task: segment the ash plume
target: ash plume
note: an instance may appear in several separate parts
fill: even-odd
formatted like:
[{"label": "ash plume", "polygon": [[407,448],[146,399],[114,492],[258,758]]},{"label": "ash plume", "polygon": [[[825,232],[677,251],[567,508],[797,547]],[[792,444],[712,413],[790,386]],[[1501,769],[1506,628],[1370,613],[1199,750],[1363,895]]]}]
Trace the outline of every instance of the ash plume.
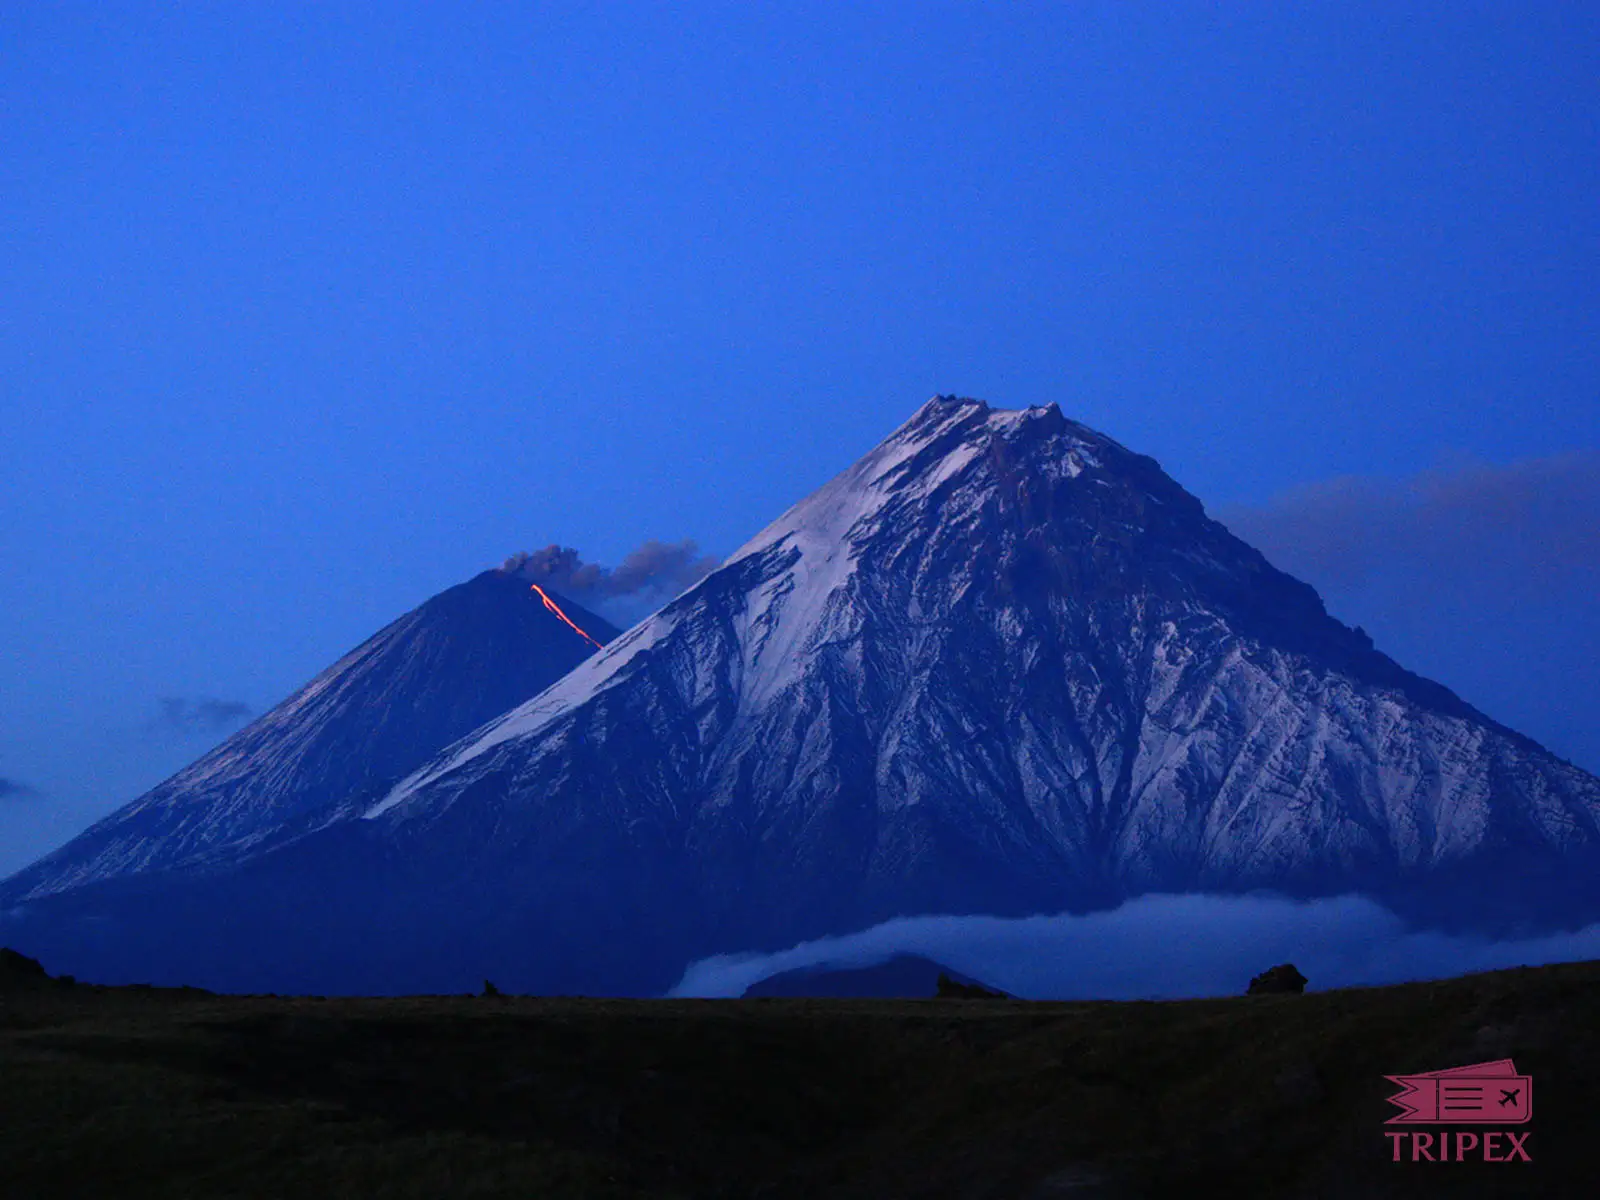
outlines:
[{"label": "ash plume", "polygon": [[628,553],[615,568],[584,561],[577,549],[553,543],[537,550],[521,552],[506,559],[500,570],[549,589],[605,615],[620,614],[639,616],[701,580],[720,564],[715,556],[703,555],[692,539],[669,543],[650,538]]}]

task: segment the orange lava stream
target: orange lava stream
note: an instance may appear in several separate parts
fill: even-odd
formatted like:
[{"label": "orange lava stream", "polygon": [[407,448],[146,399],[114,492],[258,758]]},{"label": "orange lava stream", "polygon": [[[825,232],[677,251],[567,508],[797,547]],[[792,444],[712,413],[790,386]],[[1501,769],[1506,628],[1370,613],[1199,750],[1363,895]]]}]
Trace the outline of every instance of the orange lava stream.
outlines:
[{"label": "orange lava stream", "polygon": [[572,621],[562,610],[544,591],[538,584],[532,584],[532,590],[538,594],[546,608],[577,633],[588,641],[598,649],[603,648],[601,644]]}]

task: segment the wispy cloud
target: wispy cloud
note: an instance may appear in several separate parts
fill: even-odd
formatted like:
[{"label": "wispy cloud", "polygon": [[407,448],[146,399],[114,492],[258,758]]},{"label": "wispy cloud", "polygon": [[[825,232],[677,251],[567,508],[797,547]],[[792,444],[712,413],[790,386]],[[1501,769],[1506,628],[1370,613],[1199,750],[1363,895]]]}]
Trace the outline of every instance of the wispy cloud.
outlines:
[{"label": "wispy cloud", "polygon": [[1117,999],[1215,996],[1242,994],[1252,976],[1280,962],[1294,961],[1316,989],[1446,977],[1474,971],[1600,957],[1600,924],[1567,934],[1503,942],[1415,931],[1378,904],[1361,896],[1346,896],[1307,902],[1260,896],[1156,895],[1135,899],[1110,912],[1011,919],[976,916],[934,916],[897,919],[854,934],[809,942],[775,954],[719,956],[692,963],[671,994],[679,996],[738,996],[751,984],[777,972],[817,965],[868,965],[902,953],[920,954],[1018,996],[1035,999]]},{"label": "wispy cloud", "polygon": [[42,794],[35,788],[14,778],[0,777],[0,801],[13,800],[22,800],[34,798]]},{"label": "wispy cloud", "polygon": [[252,715],[252,708],[244,702],[211,698],[192,699],[175,697],[163,697],[158,700],[159,713],[149,724],[154,731],[186,737],[216,734],[239,727]]},{"label": "wispy cloud", "polygon": [[1375,574],[1395,570],[1452,583],[1521,587],[1566,586],[1582,575],[1600,571],[1600,452],[1587,450],[1499,465],[1473,464],[1396,479],[1353,476],[1336,478],[1290,490],[1259,506],[1236,506],[1219,511],[1218,518],[1280,567],[1326,589],[1359,586]]}]

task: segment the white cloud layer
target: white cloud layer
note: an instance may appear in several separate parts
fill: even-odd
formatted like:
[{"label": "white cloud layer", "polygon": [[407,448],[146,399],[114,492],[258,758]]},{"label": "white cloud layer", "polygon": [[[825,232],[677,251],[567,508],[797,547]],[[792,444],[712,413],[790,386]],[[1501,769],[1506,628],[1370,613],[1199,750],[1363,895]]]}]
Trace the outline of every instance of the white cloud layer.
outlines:
[{"label": "white cloud layer", "polygon": [[854,934],[808,942],[777,953],[717,956],[692,963],[670,996],[733,997],[769,974],[816,965],[865,966],[902,953],[920,954],[1005,991],[1030,999],[1120,999],[1197,997],[1241,994],[1252,976],[1275,964],[1292,960],[1310,980],[1310,990],[1447,977],[1480,970],[1600,958],[1600,924],[1568,933],[1504,942],[1410,930],[1395,915],[1363,896],[1346,896],[1304,902],[1266,896],[1151,895],[1135,899],[1110,912],[1014,919],[974,916],[930,916],[896,919]]}]

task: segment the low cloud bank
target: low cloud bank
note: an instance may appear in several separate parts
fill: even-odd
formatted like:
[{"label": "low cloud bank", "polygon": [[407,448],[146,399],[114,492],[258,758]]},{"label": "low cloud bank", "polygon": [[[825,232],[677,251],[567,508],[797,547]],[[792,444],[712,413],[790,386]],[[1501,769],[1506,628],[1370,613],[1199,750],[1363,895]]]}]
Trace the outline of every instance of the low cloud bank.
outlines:
[{"label": "low cloud bank", "polygon": [[670,996],[733,998],[757,981],[778,972],[817,965],[866,966],[902,953],[918,953],[1005,991],[1030,999],[1123,999],[1199,997],[1242,994],[1253,974],[1290,960],[1309,978],[1311,990],[1447,977],[1480,970],[1600,958],[1600,924],[1570,933],[1501,942],[1409,930],[1397,916],[1365,897],[1345,896],[1304,902],[1264,896],[1151,895],[1102,913],[1012,919],[976,916],[899,918],[854,934],[808,942],[774,954],[717,956],[692,963]]}]

